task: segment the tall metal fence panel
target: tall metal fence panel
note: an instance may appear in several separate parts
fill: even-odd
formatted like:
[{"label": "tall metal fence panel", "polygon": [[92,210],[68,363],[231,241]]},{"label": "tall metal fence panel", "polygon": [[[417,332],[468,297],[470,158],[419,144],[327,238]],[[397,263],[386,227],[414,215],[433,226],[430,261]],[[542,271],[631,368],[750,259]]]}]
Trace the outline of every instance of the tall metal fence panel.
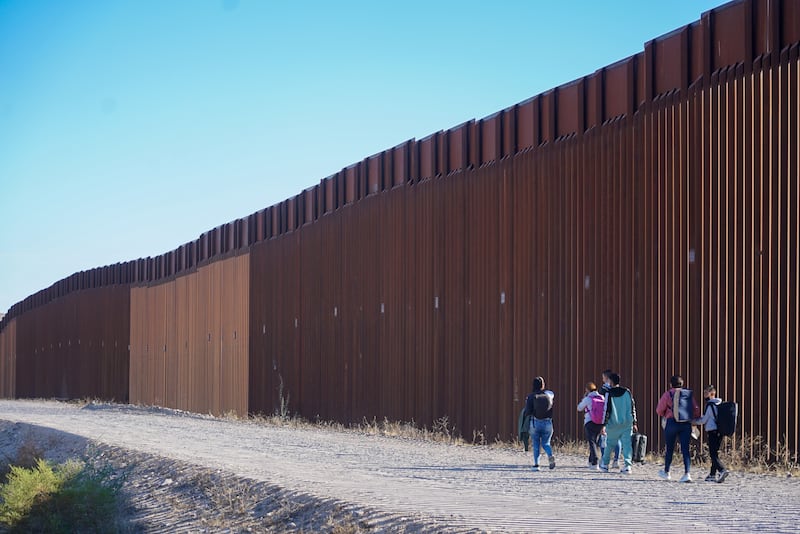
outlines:
[{"label": "tall metal fence panel", "polygon": [[3,330],[0,330],[0,396],[4,398],[14,398],[16,393],[15,389],[16,385],[16,320],[11,320]]},{"label": "tall metal fence panel", "polygon": [[636,397],[641,428],[658,444],[661,436],[654,405],[673,374],[682,374],[698,393],[706,383],[716,383],[721,394],[742,404],[741,436],[763,435],[773,447],[780,441],[797,449],[797,408],[778,392],[797,388],[797,266],[798,66],[796,46],[784,52],[782,62],[761,61],[746,72],[740,65],[716,74],[710,83],[661,94],[634,114],[493,163],[403,185],[364,198],[276,240],[255,247],[251,278],[253,324],[263,325],[254,335],[270,341],[253,360],[251,391],[260,383],[262,391],[251,399],[251,410],[273,411],[280,402],[306,416],[354,422],[387,417],[429,425],[445,417],[470,439],[509,437],[534,375],[542,375],[556,392],[557,432],[579,437],[583,419],[574,410],[587,381],[599,382],[602,369],[616,369]]},{"label": "tall metal fence panel", "polygon": [[128,402],[129,291],[125,286],[110,286],[73,292],[59,299],[30,311],[16,318],[16,354],[15,395],[19,397],[100,398]]},{"label": "tall metal fence panel", "polygon": [[219,414],[234,412],[242,415],[248,413],[249,325],[249,255],[242,254],[201,266],[195,271],[166,282],[131,288],[130,400],[134,403],[165,406],[197,412]]}]

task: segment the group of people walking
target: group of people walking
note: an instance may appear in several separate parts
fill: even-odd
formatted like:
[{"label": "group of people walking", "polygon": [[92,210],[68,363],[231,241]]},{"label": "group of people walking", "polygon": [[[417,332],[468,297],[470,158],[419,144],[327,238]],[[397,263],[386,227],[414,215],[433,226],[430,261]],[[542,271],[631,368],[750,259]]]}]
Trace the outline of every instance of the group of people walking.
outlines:
[{"label": "group of people walking", "polygon": [[[619,468],[619,457],[622,452],[623,462],[621,473],[631,474],[633,457],[631,435],[638,430],[635,402],[629,389],[620,386],[620,376],[609,369],[603,372],[601,392],[597,391],[596,385],[592,382],[586,384],[584,398],[578,403],[578,412],[584,412],[584,426],[585,436],[589,444],[589,468],[608,472],[610,468]],[[609,465],[613,449],[614,463]],[[606,447],[609,440],[614,449]]]},{"label": "group of people walking", "polygon": [[[584,396],[577,405],[577,411],[584,413],[584,432],[589,447],[588,468],[608,473],[610,469],[619,469],[622,474],[632,474],[632,464],[634,459],[632,437],[638,433],[636,406],[631,391],[620,385],[620,375],[609,369],[602,373],[603,380],[600,391],[593,382],[586,383]],[[705,425],[711,463],[711,471],[705,480],[711,482],[723,482],[728,475],[728,471],[719,458],[719,450],[724,437],[717,430],[716,409],[721,403],[712,384],[703,389],[707,408],[702,412],[691,391],[683,388],[684,382],[682,376],[676,375],[670,378],[670,386],[660,398],[656,410],[662,421],[666,446],[664,467],[659,473],[660,478],[671,480],[670,470],[676,442],[680,442],[684,466],[684,473],[679,482],[691,482],[691,460],[689,448],[693,425]],[[531,439],[533,458],[533,471],[540,471],[539,459],[542,448],[547,456],[547,467],[553,470],[556,466],[556,460],[552,449],[554,392],[545,388],[545,378],[535,377],[521,417],[521,428],[527,429]],[[623,461],[622,467],[619,462],[620,453]]]}]

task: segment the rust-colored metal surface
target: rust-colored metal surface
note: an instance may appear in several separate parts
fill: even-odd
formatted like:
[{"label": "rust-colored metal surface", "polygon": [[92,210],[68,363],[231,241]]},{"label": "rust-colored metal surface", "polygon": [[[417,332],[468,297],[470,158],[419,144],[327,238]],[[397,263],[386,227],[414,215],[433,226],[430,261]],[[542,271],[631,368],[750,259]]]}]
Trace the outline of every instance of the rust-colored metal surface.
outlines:
[{"label": "rust-colored metal surface", "polygon": [[203,413],[223,414],[232,411],[241,414],[247,414],[248,399],[247,380],[249,365],[249,254],[241,254],[202,266],[195,271],[165,282],[130,288],[130,400],[135,403],[166,406]]},{"label": "rust-colored metal surface", "polygon": [[250,360],[249,383],[249,408],[251,412],[270,414],[281,409],[281,399],[291,407],[292,413],[308,413],[302,409],[304,402],[315,403],[316,394],[303,397],[301,387],[301,369],[299,364],[300,346],[299,328],[300,324],[300,256],[299,233],[291,233],[254,245],[250,253]]},{"label": "rust-colored metal surface", "polygon": [[[19,397],[98,398],[128,402],[129,291],[123,285],[106,287],[79,290],[30,311],[16,318],[16,367],[15,384],[9,388]],[[10,367],[14,367],[13,354]],[[3,383],[10,379],[4,376]]]},{"label": "rust-colored metal surface", "polygon": [[14,398],[16,394],[16,350],[17,346],[16,341],[16,320],[12,319],[0,332],[0,395],[4,398]]},{"label": "rust-colored metal surface", "polygon": [[[796,403],[787,400],[798,387],[799,279],[800,71],[800,0],[756,1],[741,0],[705,13],[699,21],[646,43],[640,53],[479,120],[472,120],[365,158],[279,204],[214,229],[164,255],[78,273],[16,304],[0,324],[0,393],[7,396],[119,396],[129,377],[131,400],[205,412],[289,412],[346,422],[385,417],[428,425],[444,417],[468,438],[510,437],[533,375],[542,374],[556,393],[556,433],[580,437],[582,419],[573,411],[585,384],[608,366],[619,371],[637,400],[641,426],[657,447],[662,439],[653,408],[671,373],[682,373],[695,390],[713,381],[724,397],[739,401],[743,421],[736,437],[762,435],[773,448],[781,440],[796,454],[800,429]],[[129,373],[127,355],[74,349],[75,334],[96,344],[130,338]]]}]

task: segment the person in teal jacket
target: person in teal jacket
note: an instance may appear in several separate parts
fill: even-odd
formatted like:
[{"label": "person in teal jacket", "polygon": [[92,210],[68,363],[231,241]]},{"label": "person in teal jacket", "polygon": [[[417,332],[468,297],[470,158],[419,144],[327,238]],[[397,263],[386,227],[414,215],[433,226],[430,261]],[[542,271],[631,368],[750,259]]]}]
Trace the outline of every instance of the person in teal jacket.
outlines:
[{"label": "person in teal jacket", "polygon": [[[632,471],[632,448],[631,437],[634,432],[638,431],[635,402],[629,389],[620,386],[620,376],[616,373],[611,373],[610,380],[612,386],[605,396],[605,414],[606,430],[609,443],[615,443],[620,440],[622,444],[622,454],[625,465],[621,472],[629,475]],[[608,473],[608,465],[612,451],[612,447],[606,447],[601,461],[600,470]]]}]

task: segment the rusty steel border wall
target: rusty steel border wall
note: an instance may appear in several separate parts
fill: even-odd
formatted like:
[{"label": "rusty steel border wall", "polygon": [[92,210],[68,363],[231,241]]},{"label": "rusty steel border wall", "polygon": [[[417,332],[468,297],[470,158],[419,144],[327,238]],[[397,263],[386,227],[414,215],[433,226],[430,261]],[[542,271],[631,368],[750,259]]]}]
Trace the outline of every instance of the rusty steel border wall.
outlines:
[{"label": "rusty steel border wall", "polygon": [[701,20],[646,43],[642,52],[482,119],[401,144],[348,167],[283,202],[214,229],[166,254],[78,273],[15,304],[0,324],[0,393],[4,396],[104,397],[207,412],[272,412],[284,405],[303,416],[348,422],[385,417],[428,425],[445,416],[466,436],[509,437],[533,375],[542,374],[557,393],[556,432],[579,438],[582,424],[574,409],[586,380],[597,380],[601,368],[617,368],[636,396],[642,429],[660,443],[653,407],[672,372],[682,373],[694,389],[713,381],[725,397],[739,401],[743,419],[738,436],[764,436],[773,448],[780,440],[797,454],[799,425],[796,403],[788,400],[798,385],[798,289],[800,134],[798,47],[800,40],[800,0],[741,0],[704,13]]}]

